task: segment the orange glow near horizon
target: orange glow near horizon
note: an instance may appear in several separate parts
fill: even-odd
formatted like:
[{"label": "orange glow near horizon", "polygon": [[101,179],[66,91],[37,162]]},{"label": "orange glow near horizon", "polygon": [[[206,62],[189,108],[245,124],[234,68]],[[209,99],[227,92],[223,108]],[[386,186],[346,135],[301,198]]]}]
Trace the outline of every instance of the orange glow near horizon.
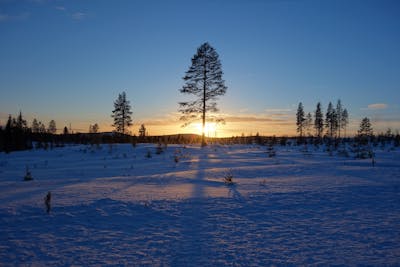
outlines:
[{"label": "orange glow near horizon", "polygon": [[[206,124],[205,135],[208,137],[228,137],[245,135],[246,136],[255,135],[258,133],[263,136],[297,136],[296,132],[295,121],[289,117],[279,120],[279,121],[267,116],[236,116],[230,115],[226,116],[226,124],[218,124],[211,122]],[[202,134],[202,124],[200,121],[192,123],[186,127],[181,127],[183,123],[174,116],[165,116],[134,121],[134,125],[129,128],[129,133],[137,136],[141,124],[145,125],[148,135],[152,136],[163,135],[186,134]],[[74,133],[85,133],[89,132],[89,125],[99,124],[99,132],[110,132],[114,130],[111,119],[103,120],[96,118],[88,119],[64,118],[55,118],[58,133],[62,133],[65,126]],[[390,127],[395,133],[399,128],[399,121],[374,121],[374,133],[384,132]],[[30,128],[33,118],[38,118],[47,126],[52,117],[45,116],[38,114],[27,114],[25,117]],[[346,131],[346,136],[352,136],[357,133],[359,125],[359,121],[355,119],[350,121]],[[0,114],[0,126],[4,127],[8,118],[8,114]]]},{"label": "orange glow near horizon", "polygon": [[[278,135],[276,136],[285,135],[292,136],[296,134],[293,125],[282,123],[262,123],[250,121],[231,122],[227,121],[226,124],[206,123],[205,132],[205,137],[228,137],[245,135],[246,136],[255,135],[258,133],[261,135],[267,136]],[[135,122],[128,130],[129,134],[137,136],[141,124],[145,125],[147,133],[151,136],[181,134],[202,134],[202,122],[197,122],[193,123],[185,127],[181,127],[182,123],[179,121],[168,121],[168,120],[155,122],[151,120],[144,120]],[[85,121],[71,121],[72,133],[85,133],[89,132],[89,125],[92,125],[97,122],[93,123]],[[113,122],[102,122],[98,122],[99,128],[99,132],[111,132],[115,129],[111,126]],[[70,132],[70,123],[56,120],[58,131],[58,133],[62,133],[65,125]]]}]

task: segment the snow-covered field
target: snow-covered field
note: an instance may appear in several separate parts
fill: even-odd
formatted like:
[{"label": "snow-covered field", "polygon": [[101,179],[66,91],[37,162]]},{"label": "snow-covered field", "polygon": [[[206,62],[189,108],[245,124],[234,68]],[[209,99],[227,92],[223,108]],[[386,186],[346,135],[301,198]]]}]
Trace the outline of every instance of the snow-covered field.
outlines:
[{"label": "snow-covered field", "polygon": [[[170,145],[163,154],[156,154],[155,145],[141,144],[135,148],[125,145],[102,145],[100,149],[83,146],[69,146],[46,151],[38,150],[0,154],[0,266],[90,266],[94,265],[123,266],[198,266],[349,265],[400,266],[400,150],[376,150],[376,166],[372,166],[371,161],[329,155],[321,150],[303,154],[300,147],[276,147],[277,157],[268,158],[265,147],[253,146],[209,146],[202,149],[197,146],[182,147]],[[43,199],[49,190],[52,194],[52,211],[47,215]],[[34,181],[23,181],[27,165],[32,174]],[[224,184],[224,178],[230,173],[233,177],[234,185]],[[151,159],[145,156],[151,151]],[[175,163],[175,155],[180,160]]]}]

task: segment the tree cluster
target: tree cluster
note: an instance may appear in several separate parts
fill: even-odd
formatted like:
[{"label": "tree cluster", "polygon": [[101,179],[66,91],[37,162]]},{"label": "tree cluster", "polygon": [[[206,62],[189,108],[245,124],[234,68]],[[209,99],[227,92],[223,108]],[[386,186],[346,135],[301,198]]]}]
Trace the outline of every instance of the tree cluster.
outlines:
[{"label": "tree cluster", "polygon": [[[296,121],[297,131],[301,140],[304,137],[306,132],[308,136],[314,136],[320,139],[320,138],[324,137],[324,129],[325,131],[325,136],[331,138],[341,138],[342,129],[345,132],[349,121],[349,115],[347,109],[343,107],[340,98],[337,103],[335,108],[331,102],[329,102],[327,110],[325,114],[325,120],[323,115],[322,106],[320,102],[317,103],[315,111],[313,116],[310,112],[305,115],[303,104],[300,102],[297,109],[296,116]],[[312,134],[312,127],[315,131],[315,135]]]},{"label": "tree cluster", "polygon": [[9,115],[5,128],[0,127],[0,151],[4,151],[7,153],[17,150],[24,150],[32,148],[31,129],[27,127],[27,122],[23,119],[21,111],[16,119],[14,118],[10,115]]}]

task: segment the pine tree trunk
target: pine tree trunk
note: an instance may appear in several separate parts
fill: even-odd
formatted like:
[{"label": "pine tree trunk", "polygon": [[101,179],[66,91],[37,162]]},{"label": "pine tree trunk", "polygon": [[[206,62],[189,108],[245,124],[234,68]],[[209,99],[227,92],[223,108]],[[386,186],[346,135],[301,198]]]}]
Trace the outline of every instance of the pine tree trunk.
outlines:
[{"label": "pine tree trunk", "polygon": [[202,142],[201,146],[203,147],[206,146],[205,137],[205,131],[206,113],[206,81],[207,77],[206,70],[206,60],[204,60],[204,74],[203,79],[204,77],[203,84],[203,108],[202,125]]}]

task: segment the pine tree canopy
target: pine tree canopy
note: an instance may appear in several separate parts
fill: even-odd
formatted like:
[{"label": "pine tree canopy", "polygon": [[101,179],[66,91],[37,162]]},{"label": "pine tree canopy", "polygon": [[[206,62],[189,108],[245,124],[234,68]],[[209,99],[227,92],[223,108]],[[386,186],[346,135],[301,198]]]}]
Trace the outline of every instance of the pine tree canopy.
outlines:
[{"label": "pine tree canopy", "polygon": [[300,102],[298,106],[297,112],[296,115],[296,119],[297,131],[300,135],[302,138],[305,125],[306,118],[305,117],[304,109],[302,103]]},{"label": "pine tree canopy", "polygon": [[114,113],[110,116],[114,118],[114,123],[113,125],[118,133],[120,133],[125,134],[128,127],[132,126],[132,121],[131,117],[132,113],[130,103],[126,98],[126,93],[122,92],[114,103],[114,110],[111,112]]},{"label": "pine tree canopy", "polygon": [[314,124],[315,130],[316,128],[316,133],[317,137],[321,138],[322,136],[324,124],[322,109],[320,101],[319,103],[318,101],[317,105],[314,117],[315,117]]},{"label": "pine tree canopy", "polygon": [[369,118],[365,117],[366,118],[363,118],[360,124],[360,127],[358,131],[358,135],[361,136],[372,136],[373,134],[373,130]]}]

